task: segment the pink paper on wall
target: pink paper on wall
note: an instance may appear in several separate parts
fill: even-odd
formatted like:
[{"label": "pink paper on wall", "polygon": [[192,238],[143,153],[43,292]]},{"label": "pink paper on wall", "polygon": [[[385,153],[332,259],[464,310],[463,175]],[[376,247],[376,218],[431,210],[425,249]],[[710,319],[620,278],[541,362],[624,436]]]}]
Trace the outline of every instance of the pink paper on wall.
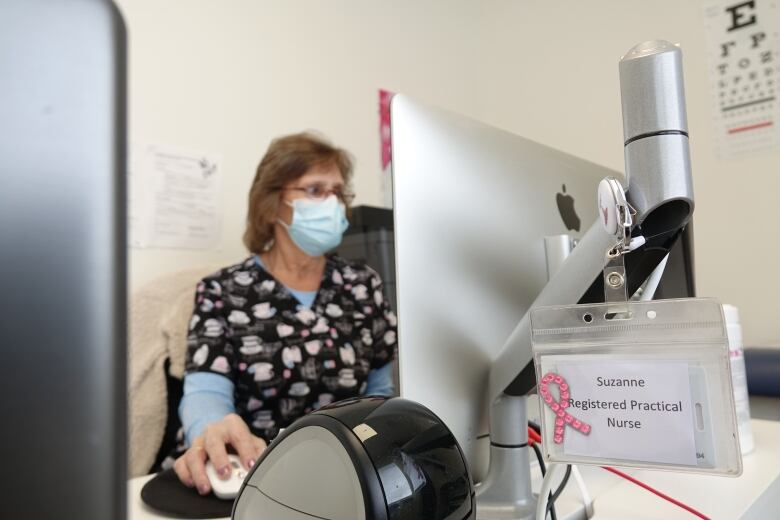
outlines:
[{"label": "pink paper on wall", "polygon": [[390,110],[390,102],[395,93],[380,89],[379,94],[380,133],[382,169],[384,171],[391,162],[392,151],[391,144],[391,130],[390,125],[391,121]]}]

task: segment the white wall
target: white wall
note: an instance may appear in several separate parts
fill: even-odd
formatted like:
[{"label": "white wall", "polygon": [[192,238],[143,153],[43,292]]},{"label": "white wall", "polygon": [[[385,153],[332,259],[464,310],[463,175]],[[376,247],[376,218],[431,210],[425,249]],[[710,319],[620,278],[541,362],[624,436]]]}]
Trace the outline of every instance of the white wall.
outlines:
[{"label": "white wall", "polygon": [[475,60],[477,4],[469,1],[423,2],[412,0],[385,2],[377,0],[277,1],[237,0],[122,0],[118,2],[128,25],[130,58],[130,136],[134,142],[167,144],[222,155],[225,176],[222,247],[212,251],[131,249],[131,288],[135,288],[164,273],[192,265],[236,263],[247,255],[241,241],[244,227],[247,193],[257,165],[271,139],[282,134],[315,128],[355,154],[357,203],[380,205],[380,149],[378,124],[378,89],[401,91],[443,106],[474,115],[474,78],[469,69]]},{"label": "white wall", "polygon": [[521,0],[394,0],[270,0],[119,0],[130,30],[131,137],[135,140],[221,153],[224,159],[225,205],[222,246],[214,251],[131,250],[131,284],[135,288],[162,273],[198,263],[231,263],[245,256],[241,243],[248,187],[257,164],[271,137],[308,128],[318,129],[356,154],[358,203],[380,204],[377,88],[404,93],[471,116],[614,169],[623,170],[622,130],[617,64],[621,54],[640,41],[660,38],[680,43],[683,47],[696,202],[695,231],[697,282],[700,295],[714,296],[741,308],[746,344],[780,344],[774,298],[780,291],[780,283],[771,268],[780,252],[772,230],[773,200],[780,186],[779,154],[765,154],[737,161],[722,161],[716,158],[701,2],[680,0],[559,2]]}]

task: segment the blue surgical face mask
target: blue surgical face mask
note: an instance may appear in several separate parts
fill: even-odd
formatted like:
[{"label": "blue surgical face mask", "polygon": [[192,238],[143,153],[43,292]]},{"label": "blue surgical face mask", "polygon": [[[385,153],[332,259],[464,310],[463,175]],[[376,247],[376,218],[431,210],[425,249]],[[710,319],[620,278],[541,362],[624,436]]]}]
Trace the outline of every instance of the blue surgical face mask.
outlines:
[{"label": "blue surgical face mask", "polygon": [[306,199],[297,199],[291,202],[287,202],[293,209],[292,223],[288,225],[279,219],[280,224],[284,226],[293,242],[303,251],[310,256],[320,256],[339,245],[343,234],[349,224],[346,218],[344,205],[339,201],[335,195],[331,195],[322,201]]}]

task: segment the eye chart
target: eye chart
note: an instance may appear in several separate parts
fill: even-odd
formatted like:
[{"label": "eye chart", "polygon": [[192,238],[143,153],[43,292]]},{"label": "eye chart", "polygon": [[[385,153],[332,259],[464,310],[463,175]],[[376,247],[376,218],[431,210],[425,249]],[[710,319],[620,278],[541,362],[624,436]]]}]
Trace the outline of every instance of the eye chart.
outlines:
[{"label": "eye chart", "polygon": [[780,66],[780,0],[705,0],[704,17],[708,40],[709,66],[714,105],[713,109],[718,153],[722,159],[737,158],[762,151],[771,153],[780,149]]}]

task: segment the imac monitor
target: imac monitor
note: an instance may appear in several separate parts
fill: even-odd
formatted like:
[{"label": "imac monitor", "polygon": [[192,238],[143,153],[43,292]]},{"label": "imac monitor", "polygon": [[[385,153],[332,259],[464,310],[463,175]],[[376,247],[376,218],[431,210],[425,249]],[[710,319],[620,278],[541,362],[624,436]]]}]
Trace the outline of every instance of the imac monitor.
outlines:
[{"label": "imac monitor", "polygon": [[123,519],[126,515],[126,443],[125,212],[125,35],[122,19],[109,0],[3,0],[0,4],[0,244],[0,352],[0,459],[2,463],[2,518],[69,518],[87,520]]},{"label": "imac monitor", "polygon": [[596,187],[602,178],[620,173],[459,115],[427,106],[402,95],[395,95],[391,106],[399,337],[400,395],[423,404],[440,416],[458,438],[477,482],[486,474],[488,461],[488,378],[493,360],[548,279],[544,237],[563,234],[579,239],[596,220]]}]

